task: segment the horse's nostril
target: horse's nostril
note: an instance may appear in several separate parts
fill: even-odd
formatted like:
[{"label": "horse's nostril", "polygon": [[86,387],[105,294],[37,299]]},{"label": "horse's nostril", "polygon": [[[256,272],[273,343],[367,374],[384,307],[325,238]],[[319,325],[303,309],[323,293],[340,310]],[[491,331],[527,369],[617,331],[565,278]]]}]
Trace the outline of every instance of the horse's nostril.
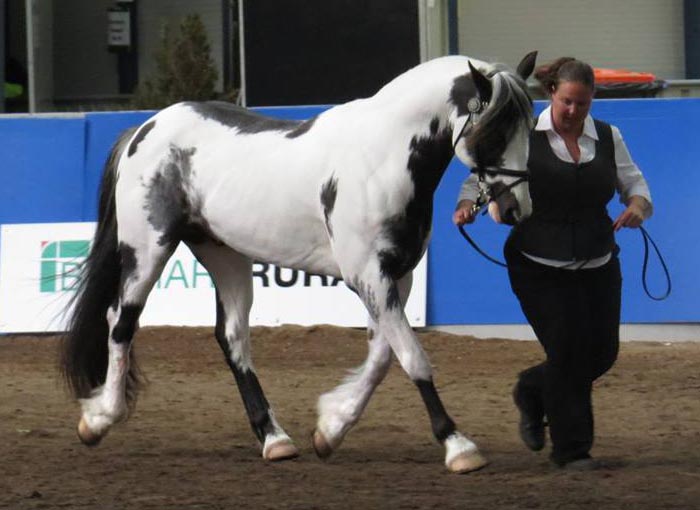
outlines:
[{"label": "horse's nostril", "polygon": [[515,208],[508,208],[505,213],[503,217],[504,224],[505,223],[509,225],[514,225],[517,221],[517,216],[518,216],[517,212]]}]

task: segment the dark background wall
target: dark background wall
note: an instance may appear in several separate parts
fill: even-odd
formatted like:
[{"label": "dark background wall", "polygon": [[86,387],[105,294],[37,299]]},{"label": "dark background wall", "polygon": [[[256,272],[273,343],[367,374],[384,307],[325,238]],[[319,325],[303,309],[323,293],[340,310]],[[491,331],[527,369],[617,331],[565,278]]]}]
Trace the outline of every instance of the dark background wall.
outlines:
[{"label": "dark background wall", "polygon": [[684,10],[685,59],[686,73],[685,78],[690,79],[696,79],[700,78],[700,4],[695,0],[684,0]]},{"label": "dark background wall", "polygon": [[418,2],[399,0],[257,0],[244,2],[246,84],[248,106],[265,106],[312,104],[334,104],[372,95],[384,84],[402,72],[418,64],[420,59],[418,20]]}]

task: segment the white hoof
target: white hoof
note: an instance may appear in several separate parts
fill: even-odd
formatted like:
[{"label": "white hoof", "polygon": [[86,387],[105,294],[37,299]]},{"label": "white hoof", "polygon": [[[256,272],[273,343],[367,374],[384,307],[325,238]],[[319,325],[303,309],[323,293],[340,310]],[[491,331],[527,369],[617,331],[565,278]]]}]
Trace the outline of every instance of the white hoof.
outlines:
[{"label": "white hoof", "polygon": [[328,458],[333,452],[333,448],[330,443],[326,440],[325,436],[317,429],[312,433],[312,441],[314,449],[316,453],[319,458],[324,459]]},{"label": "white hoof", "polygon": [[284,438],[286,439],[281,439],[270,444],[266,444],[263,450],[263,459],[270,461],[280,461],[295,458],[299,456],[299,451],[291,440],[292,439]]},{"label": "white hoof", "polygon": [[488,462],[480,453],[477,446],[467,438],[458,432],[454,432],[445,440],[446,454],[445,464],[448,470],[453,473],[466,473],[478,470],[486,466]]},{"label": "white hoof", "polygon": [[477,451],[475,452],[464,452],[457,455],[447,463],[447,469],[451,472],[457,474],[462,474],[478,470],[486,466],[489,462]]},{"label": "white hoof", "polygon": [[82,416],[77,427],[77,434],[80,440],[84,445],[89,446],[96,446],[101,440],[105,434],[99,434],[90,429],[85,420]]}]

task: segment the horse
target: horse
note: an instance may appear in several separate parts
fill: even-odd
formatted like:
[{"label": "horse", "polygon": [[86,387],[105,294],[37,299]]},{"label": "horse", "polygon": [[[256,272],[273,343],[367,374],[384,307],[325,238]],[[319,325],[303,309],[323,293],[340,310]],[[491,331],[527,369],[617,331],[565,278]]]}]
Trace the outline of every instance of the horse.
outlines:
[{"label": "horse", "polygon": [[459,473],[479,469],[487,463],[475,444],[458,430],[436,392],[429,360],[402,311],[410,291],[412,271],[426,250],[431,228],[434,191],[454,154],[480,176],[480,185],[513,223],[527,217],[531,211],[526,172],[528,133],[532,125],[532,102],[525,83],[535,64],[536,51],[525,56],[514,71],[504,64],[489,63],[463,56],[445,56],[418,65],[385,84],[375,95],[335,106],[306,121],[279,120],[224,102],[181,102],[161,110],[139,126],[123,132],[115,142],[105,164],[99,192],[97,226],[68,315],[68,326],[61,342],[60,366],[69,390],[82,406],[77,435],[86,446],[97,445],[114,424],[125,420],[132,411],[141,379],[132,347],[140,313],[164,265],[181,241],[186,244],[211,276],[215,286],[216,316],[214,335],[233,374],[264,460],[275,461],[296,457],[300,451],[278,421],[264,393],[252,363],[248,316],[253,299],[252,262],[259,261],[343,279],[368,311],[368,353],[366,361],[334,389],[319,396],[312,442],[317,455],[324,459],[337,449],[352,426],[357,423],[371,396],[388,371],[393,355],[423,397],[435,439],[444,446],[446,469]]}]

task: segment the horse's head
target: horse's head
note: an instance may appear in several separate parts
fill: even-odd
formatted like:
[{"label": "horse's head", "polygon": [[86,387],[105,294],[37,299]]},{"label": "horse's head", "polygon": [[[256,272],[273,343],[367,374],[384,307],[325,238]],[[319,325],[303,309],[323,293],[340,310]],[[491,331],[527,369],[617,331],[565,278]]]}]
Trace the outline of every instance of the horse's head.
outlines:
[{"label": "horse's head", "polygon": [[465,76],[460,92],[453,91],[452,100],[456,106],[453,116],[453,141],[455,154],[478,175],[482,193],[497,203],[503,223],[514,224],[526,218],[531,214],[532,206],[529,193],[527,164],[529,135],[533,120],[532,100],[528,92],[525,81],[534,69],[537,52],[532,52],[524,57],[514,72],[498,64],[488,71],[479,70],[469,62],[470,74]]}]

